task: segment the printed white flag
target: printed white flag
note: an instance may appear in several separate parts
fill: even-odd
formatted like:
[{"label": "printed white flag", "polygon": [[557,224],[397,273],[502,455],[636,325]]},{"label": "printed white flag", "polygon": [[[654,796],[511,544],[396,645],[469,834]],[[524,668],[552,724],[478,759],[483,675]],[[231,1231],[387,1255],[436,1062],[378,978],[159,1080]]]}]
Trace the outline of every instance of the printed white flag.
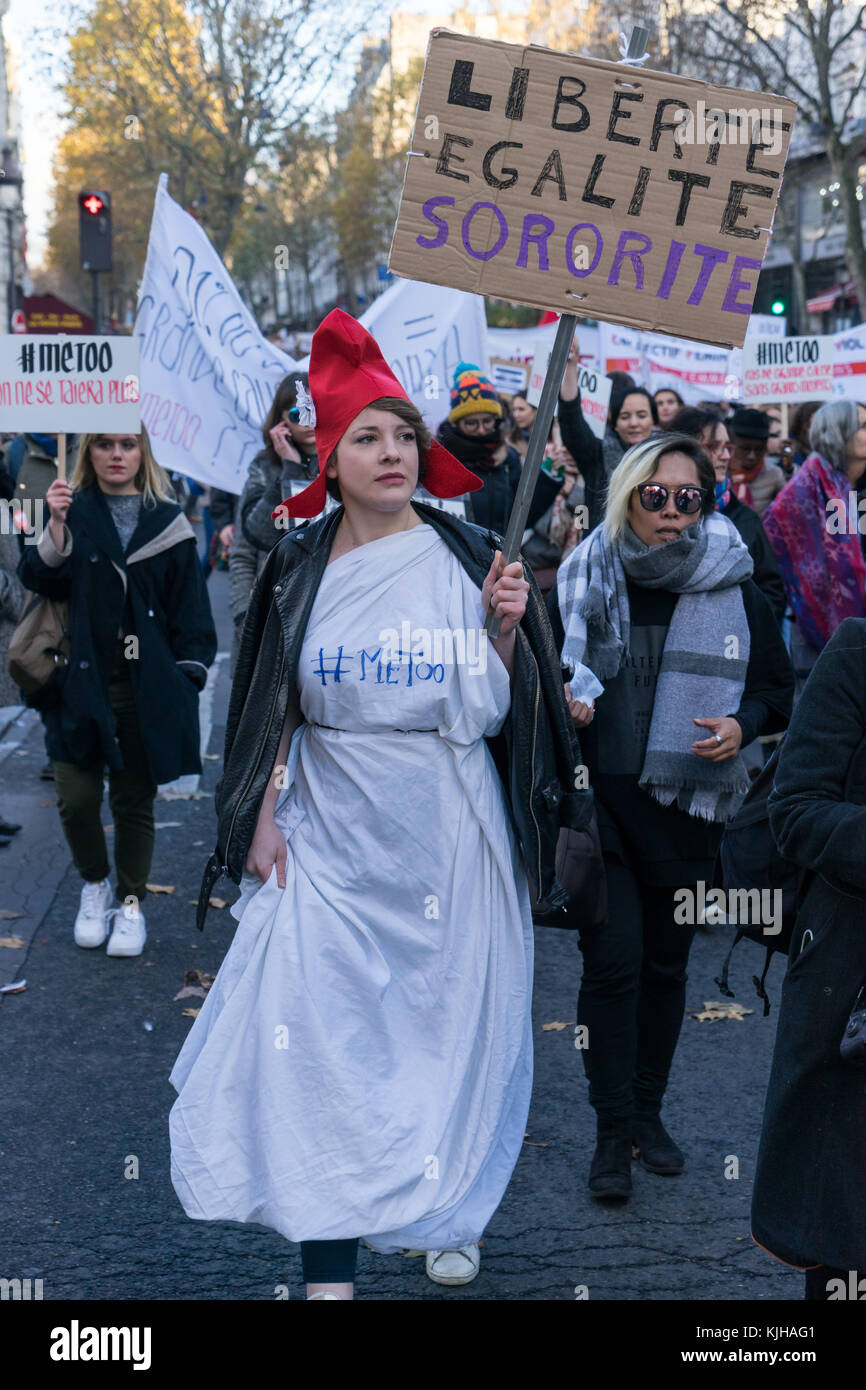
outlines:
[{"label": "printed white flag", "polygon": [[292,359],[264,339],[202,227],[167,194],[167,175],[160,174],[134,331],[140,342],[141,418],[148,429],[157,461],[166,469],[178,471],[205,485],[213,485],[238,494],[242,490],[252,458],[263,446],[261,427],[280,381],[297,367]]}]

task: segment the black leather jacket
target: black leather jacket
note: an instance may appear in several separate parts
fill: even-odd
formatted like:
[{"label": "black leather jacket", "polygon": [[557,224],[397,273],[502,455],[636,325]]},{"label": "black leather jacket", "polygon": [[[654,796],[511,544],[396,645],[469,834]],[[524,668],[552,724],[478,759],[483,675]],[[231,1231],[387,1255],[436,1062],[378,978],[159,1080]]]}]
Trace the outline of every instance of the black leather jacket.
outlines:
[{"label": "black leather jacket", "polygon": [[[222,873],[240,883],[264,793],[275,763],[290,691],[296,682],[300,651],[313,603],[343,511],[342,507],[285,535],[271,550],[253,593],[243,629],[227,718],[223,774],[216,788],[217,845],[205,868],[197,910],[197,926],[203,928],[210,892]],[[592,814],[592,792],[573,789],[582,755],[565,699],[558,658],[547,612],[532,575],[525,569],[530,585],[526,615],[517,629],[511,708],[501,732],[487,742],[504,785],[526,870],[546,911],[560,907],[566,898],[554,875],[554,861],[560,823],[585,828]],[[438,532],[480,588],[501,539],[493,533],[415,500],[412,507]]]}]

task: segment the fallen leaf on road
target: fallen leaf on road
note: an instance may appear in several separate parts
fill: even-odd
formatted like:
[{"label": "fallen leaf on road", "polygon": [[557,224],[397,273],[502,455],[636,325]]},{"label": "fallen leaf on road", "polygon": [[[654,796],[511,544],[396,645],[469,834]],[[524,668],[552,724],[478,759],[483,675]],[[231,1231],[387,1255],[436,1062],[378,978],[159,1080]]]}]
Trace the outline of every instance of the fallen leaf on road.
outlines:
[{"label": "fallen leaf on road", "polygon": [[703,1011],[690,1011],[690,1016],[701,1022],[707,1021],[711,1022],[727,1020],[743,1021],[744,1017],[754,1012],[735,1002],[723,1001],[705,1001]]},{"label": "fallen leaf on road", "polygon": [[20,980],[0,987],[0,994],[10,994],[23,992],[26,988],[26,980]]},{"label": "fallen leaf on road", "polygon": [[549,1147],[549,1143],[535,1142],[531,1141],[528,1135],[525,1135],[523,1142],[526,1146],[541,1147]]},{"label": "fallen leaf on road", "polygon": [[229,905],[227,900],[216,897],[210,897],[208,901],[210,906],[218,909],[222,909]]},{"label": "fallen leaf on road", "polygon": [[57,802],[56,798],[52,800],[40,801],[35,804],[39,807],[45,807],[56,806]]},{"label": "fallen leaf on road", "polygon": [[187,1016],[195,1018],[199,1015],[200,1009],[198,1008],[187,1008],[182,1011],[182,1016]]},{"label": "fallen leaf on road", "polygon": [[203,986],[205,990],[209,989],[215,978],[214,974],[206,972],[193,968],[186,972],[184,978],[184,986],[197,985]]},{"label": "fallen leaf on road", "polygon": [[12,949],[22,949],[25,945],[25,941],[15,936],[0,938],[0,947]]},{"label": "fallen leaf on road", "polygon": [[146,890],[153,893],[172,893],[176,890],[174,885],[161,885],[149,883],[146,883]]},{"label": "fallen leaf on road", "polygon": [[0,909],[0,919],[8,920],[13,919],[20,918],[26,915],[20,912],[9,909]]},{"label": "fallen leaf on road", "polygon": [[191,996],[206,997],[206,989],[199,985],[189,985],[182,988],[174,997],[173,1002]]},{"label": "fallen leaf on road", "polygon": [[541,1025],[542,1031],[561,1031],[567,1028],[574,1026],[575,1022],[574,1020],[567,1022],[556,1021]]}]

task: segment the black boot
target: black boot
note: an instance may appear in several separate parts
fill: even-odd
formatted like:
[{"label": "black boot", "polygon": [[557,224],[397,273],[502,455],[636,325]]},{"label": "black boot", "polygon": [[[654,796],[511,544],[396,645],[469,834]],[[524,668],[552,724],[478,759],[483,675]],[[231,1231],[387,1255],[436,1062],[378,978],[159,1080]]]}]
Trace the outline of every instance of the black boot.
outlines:
[{"label": "black boot", "polygon": [[18,832],[22,828],[20,824],[5,821],[5,819],[0,819],[0,835],[11,836]]},{"label": "black boot", "polygon": [[652,1117],[635,1117],[632,1123],[631,1134],[642,1165],[647,1171],[662,1175],[677,1175],[683,1172],[685,1164],[684,1156],[665,1129],[659,1116]]},{"label": "black boot", "polygon": [[631,1195],[632,1123],[630,1119],[621,1119],[600,1114],[598,1118],[597,1143],[590,1170],[588,1186],[592,1195],[600,1199],[626,1199]]}]

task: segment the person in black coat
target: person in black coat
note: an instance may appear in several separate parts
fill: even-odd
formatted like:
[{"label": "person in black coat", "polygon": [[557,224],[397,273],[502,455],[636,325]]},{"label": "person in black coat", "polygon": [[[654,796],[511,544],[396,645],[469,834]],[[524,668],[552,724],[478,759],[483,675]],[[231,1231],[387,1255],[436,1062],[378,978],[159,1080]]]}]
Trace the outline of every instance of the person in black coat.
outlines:
[{"label": "person in black coat", "polygon": [[680,410],[669,425],[670,430],[686,434],[699,440],[713,463],[716,479],[716,507],[732,521],[748,548],[754,564],[753,580],[765,595],[780,625],[784,617],[786,606],[786,596],[779,565],[758,514],[735,496],[727,473],[732,451],[726,426],[716,410],[687,406]]},{"label": "person in black coat", "polygon": [[[503,411],[493,386],[475,365],[461,362],[455,369],[449,416],[439,427],[436,437],[460,462],[483,480],[483,489],[466,495],[466,519],[503,536],[506,531],[521,475],[523,463],[518,451],[502,440]],[[555,479],[542,468],[537,481],[526,524],[529,529],[548,510],[562,485],[562,478]]]},{"label": "person in black coat", "polygon": [[739,750],[758,736],[785,728],[793,699],[793,675],[778,625],[751,576],[752,562],[732,523],[715,513],[712,465],[696,440],[667,433],[627,451],[612,476],[605,520],[559,567],[555,631],[567,676],[566,690],[595,800],[607,878],[609,913],[603,928],[581,926],[580,945],[585,961],[576,1017],[588,1040],[582,1053],[598,1122],[598,1140],[589,1175],[590,1192],[600,1199],[629,1197],[633,1143],[650,1173],[678,1174],[685,1158],[661,1121],[660,1112],[684,1013],[687,963],[703,889],[714,880],[714,864],[726,819],[742,801],[749,779]]},{"label": "person in black coat", "polygon": [[25,547],[18,570],[25,588],[68,604],[69,662],[48,690],[39,691],[53,764],[60,817],[76,866],[85,881],[74,934],[77,945],[101,946],[111,924],[107,849],[100,818],[104,766],[108,764],[109,802],[113,813],[118,902],[125,904],[114,922],[108,954],[139,955],[146,937],[142,907],[153,849],[153,803],[158,784],[200,771],[198,697],[216,653],[216,634],[192,528],[172,496],[170,481],[154,459],[144,426],[140,435],[83,435],[71,481],[56,479],[45,494],[51,517],[37,544]]},{"label": "person in black coat", "polygon": [[806,1297],[816,1299],[864,1298],[866,1287],[866,1209],[866,1072],[842,1060],[840,1043],[860,987],[866,980],[866,619],[845,618],[819,656],[797,704],[780,755],[769,806],[771,828],[781,854],[809,871],[808,888],[796,920],[785,979],[753,1192],[752,1231],[754,1241],[783,1262],[806,1270]]}]

